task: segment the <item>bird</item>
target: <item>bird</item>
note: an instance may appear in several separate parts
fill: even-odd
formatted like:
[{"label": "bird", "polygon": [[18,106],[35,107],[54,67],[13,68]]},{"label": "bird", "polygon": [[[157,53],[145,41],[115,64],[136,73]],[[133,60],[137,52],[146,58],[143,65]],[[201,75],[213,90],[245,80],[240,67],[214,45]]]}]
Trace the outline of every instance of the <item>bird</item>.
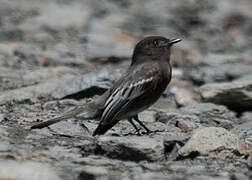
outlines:
[{"label": "bird", "polygon": [[93,136],[106,134],[105,133],[121,120],[126,120],[139,132],[140,129],[135,125],[134,121],[135,121],[146,130],[146,134],[152,132],[138,119],[138,114],[153,105],[160,97],[165,90],[171,80],[172,74],[172,69],[170,63],[170,57],[172,45],[181,41],[183,39],[175,38],[170,39],[160,36],[149,36],[140,41],[135,45],[130,66],[124,75],[115,82],[113,86],[102,95],[86,105],[76,107],[76,108],[67,112],[62,116],[37,124],[31,127],[31,129],[42,128],[66,119],[74,117],[78,118],[78,115],[85,113],[87,116],[82,119],[98,119],[99,123],[98,126],[93,133]]}]

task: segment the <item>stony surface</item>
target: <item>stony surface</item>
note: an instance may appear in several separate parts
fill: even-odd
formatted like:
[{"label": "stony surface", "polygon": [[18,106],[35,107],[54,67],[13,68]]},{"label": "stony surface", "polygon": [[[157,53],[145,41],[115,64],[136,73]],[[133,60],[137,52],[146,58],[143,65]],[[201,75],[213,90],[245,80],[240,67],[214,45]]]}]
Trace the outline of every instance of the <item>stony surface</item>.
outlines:
[{"label": "stony surface", "polygon": [[111,71],[104,69],[102,69],[97,72],[91,72],[71,79],[64,83],[63,83],[53,91],[51,95],[55,98],[57,99],[66,98],[66,97],[71,98],[71,97],[77,99],[91,97],[98,94],[99,95],[104,94],[105,90],[111,87],[112,82],[113,82],[119,77],[120,77],[122,70],[117,70]]},{"label": "stony surface", "polygon": [[50,166],[41,163],[37,163],[29,161],[21,162],[14,161],[8,160],[10,161],[2,162],[0,164],[0,175],[1,179],[18,179],[23,180],[27,179],[40,180],[45,180],[52,179],[59,180],[61,179]]},{"label": "stony surface", "polygon": [[252,121],[252,112],[250,111],[246,111],[248,112],[243,112],[240,117],[239,120],[239,121],[241,124],[244,123],[251,121]]},{"label": "stony surface", "polygon": [[252,148],[252,122],[251,121],[238,125],[236,125],[231,131],[232,133],[237,134],[240,138],[244,139]]},{"label": "stony surface", "polygon": [[[0,11],[0,179],[45,179],[80,180],[93,179],[102,180],[129,179],[144,180],[160,179],[219,180],[252,179],[252,156],[247,150],[252,148],[251,127],[251,105],[252,53],[251,49],[252,25],[252,4],[250,0],[237,1],[233,0],[211,1],[183,0],[179,1],[165,0],[124,0],[118,1],[112,0],[98,1],[78,0],[70,1],[62,0],[38,1],[21,0],[15,1],[1,0]],[[91,120],[81,121],[73,118],[40,130],[28,130],[31,125],[62,114],[70,109],[83,104],[105,91],[129,66],[133,48],[136,42],[148,35],[161,35],[171,38],[183,38],[182,42],[173,47],[171,55],[171,63],[173,67],[172,81],[158,102],[149,109],[140,114],[140,120],[156,133],[138,135],[127,121],[121,121],[103,136],[93,138],[91,134],[99,122]]]},{"label": "stony surface", "polygon": [[162,136],[148,137],[142,136],[144,137],[138,136],[131,136],[130,138],[126,136],[124,137],[112,137],[102,136],[97,139],[99,140],[98,141],[99,151],[104,152],[104,154],[110,157],[120,159],[135,161],[147,160],[148,161],[160,161],[164,159],[164,147],[163,140]]},{"label": "stony surface", "polygon": [[246,143],[241,141],[238,137],[229,132],[223,128],[210,127],[208,128],[201,128],[194,131],[192,136],[186,144],[178,151],[179,155],[183,156],[184,157],[188,156],[193,153],[198,153],[201,155],[207,155],[212,157],[223,158],[229,158],[230,156],[239,155],[249,155],[249,154],[252,150]]},{"label": "stony surface", "polygon": [[224,106],[220,105],[216,105],[211,103],[200,103],[196,104],[192,104],[175,111],[157,113],[155,116],[156,120],[167,124],[169,127],[174,126],[178,128],[183,132],[189,132],[200,127],[224,127],[222,128],[230,129],[234,127],[234,124],[238,123],[238,119],[233,111],[231,111]]},{"label": "stony surface", "polygon": [[225,83],[206,84],[201,87],[200,87],[199,91],[204,101],[208,102],[212,102],[218,104],[222,104],[232,109],[239,110],[250,110],[252,107],[252,93],[251,95],[252,87],[252,81],[250,80],[245,80],[243,81],[237,81]]}]

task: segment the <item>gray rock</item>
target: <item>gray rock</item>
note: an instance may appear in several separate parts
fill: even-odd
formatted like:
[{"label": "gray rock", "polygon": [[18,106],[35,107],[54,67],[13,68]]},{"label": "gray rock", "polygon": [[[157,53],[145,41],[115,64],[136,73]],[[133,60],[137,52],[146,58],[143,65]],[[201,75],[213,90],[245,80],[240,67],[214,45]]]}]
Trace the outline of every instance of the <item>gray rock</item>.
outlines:
[{"label": "gray rock", "polygon": [[48,151],[46,150],[47,151],[42,151],[42,155],[44,152],[44,154],[48,154],[52,158],[56,159],[60,161],[60,160],[69,159],[76,160],[80,158],[81,158],[81,154],[76,152],[74,148],[70,148],[66,146],[70,143],[68,142],[64,142],[63,140],[62,144],[65,143],[66,143],[65,147],[64,145],[58,146],[60,145],[57,145],[53,146],[55,145],[50,146]]},{"label": "gray rock", "polygon": [[63,77],[67,74],[74,75],[76,75],[77,71],[71,68],[60,66],[57,67],[53,67],[45,68],[34,70],[31,72],[29,72],[25,73],[22,77],[23,80],[28,82],[32,84],[34,84],[40,82],[49,81],[47,80]]},{"label": "gray rock", "polygon": [[25,87],[18,89],[2,92],[0,96],[0,105],[4,104],[11,101],[16,101],[18,102],[28,100],[32,101],[36,101],[38,97],[45,97],[51,95],[59,85],[59,84],[64,83],[68,81],[74,77],[71,75],[65,75],[65,76],[61,78],[57,78],[50,81],[31,86]]},{"label": "gray rock", "polygon": [[198,100],[200,99],[197,94],[187,89],[184,89],[182,88],[177,91],[176,90],[175,97],[176,103],[180,106],[186,106],[191,104],[195,104],[200,101]]},{"label": "gray rock", "polygon": [[184,134],[180,136],[165,136],[164,139],[165,153],[168,160],[175,160],[178,156],[177,152],[178,152],[179,149],[183,146],[184,146],[185,142],[190,138],[190,136],[186,134]]},{"label": "gray rock", "polygon": [[0,54],[0,65],[3,66],[4,66],[6,59],[4,55]]},{"label": "gray rock", "polygon": [[232,173],[230,176],[230,180],[249,180],[249,179],[245,174],[241,173]]},{"label": "gray rock", "polygon": [[24,71],[25,70],[18,70],[10,68],[4,67],[0,67],[0,80],[1,84],[0,85],[0,91],[4,91],[21,87],[22,86],[26,83],[24,81],[21,77],[25,74]]},{"label": "gray rock", "polygon": [[[98,58],[103,59],[101,58],[110,57],[128,58],[132,55],[132,51],[136,40],[134,37],[128,36],[122,33],[114,31],[113,29],[107,28],[104,34],[104,30],[103,32],[96,32],[99,33],[94,36],[95,35],[91,35],[88,37],[89,43],[87,47],[87,54],[89,59],[93,59]],[[97,28],[103,28],[101,27],[94,27]],[[96,26],[102,26],[100,25],[102,24],[98,25]],[[109,33],[110,35],[106,34]],[[96,50],[99,49],[99,51]],[[122,38],[119,37],[121,36]]]},{"label": "gray rock", "polygon": [[[68,51],[64,51],[61,49],[54,49],[46,51],[45,51],[41,53],[37,56],[39,62],[43,65],[43,60],[47,61],[48,63],[54,65],[52,64],[63,65],[79,65],[79,66],[83,65],[83,67],[88,66],[88,64],[85,59],[85,57],[79,58],[74,57],[74,56],[75,55]],[[85,68],[88,69],[88,67]]]},{"label": "gray rock", "polygon": [[250,111],[246,111],[248,112],[243,112],[240,117],[239,122],[239,123],[243,124],[241,123],[245,123],[251,121],[252,121],[252,112]]},{"label": "gray rock", "polygon": [[[230,64],[224,64],[220,66],[215,67],[213,67],[217,69],[216,70],[215,72],[221,72],[225,74],[225,80],[231,80],[235,79],[240,78],[247,75],[252,73],[252,65],[246,64],[236,63],[232,63]],[[218,74],[216,74],[214,75],[218,77]]]},{"label": "gray rock", "polygon": [[211,175],[213,176],[209,175],[201,175],[193,174],[193,175],[188,177],[187,180],[229,180],[231,179],[227,176],[217,175]]},{"label": "gray rock", "polygon": [[112,158],[128,160],[135,161],[147,160],[150,161],[155,161],[164,159],[164,147],[162,139],[162,136],[151,137],[147,136],[131,136],[130,138],[126,136],[122,137],[118,137],[108,136],[104,135],[106,136],[100,136],[98,139],[98,145],[100,148],[100,153]]},{"label": "gray rock", "polygon": [[205,128],[202,128],[195,130],[192,136],[186,144],[178,151],[179,155],[183,156],[184,157],[188,156],[192,153],[197,151],[200,155],[213,157],[226,158],[233,157],[237,155],[238,152],[240,156],[241,155],[248,155],[252,150],[246,143],[242,141],[235,135],[231,133],[223,128],[218,127],[209,127]]},{"label": "gray rock", "polygon": [[0,122],[3,121],[5,116],[3,115],[5,114],[0,113]]},{"label": "gray rock", "polygon": [[251,122],[242,123],[244,124],[236,125],[231,131],[231,132],[237,134],[241,137],[243,138],[247,137],[252,136],[252,122],[250,121]]},{"label": "gray rock", "polygon": [[175,143],[179,143],[180,145],[184,145],[186,141],[190,138],[190,136],[186,134],[182,134],[181,136],[171,136],[169,135],[168,137],[168,135],[164,137],[164,145],[166,146],[170,146],[174,144]]},{"label": "gray rock", "polygon": [[40,42],[40,43],[53,41],[55,39],[48,33],[44,32],[40,32],[35,34],[37,35],[35,36],[33,36],[34,41]]},{"label": "gray rock", "polygon": [[5,67],[0,67],[0,77],[3,78],[17,79],[24,75],[24,71],[20,70],[15,70],[14,72],[14,69]]},{"label": "gray rock", "polygon": [[[228,64],[215,65],[217,64],[210,66],[202,66],[200,67],[195,65],[196,67],[192,70],[185,70],[185,73],[189,78],[190,79],[197,84],[201,84],[217,82],[224,82],[224,81],[247,79],[246,76],[249,76],[252,72],[252,65],[239,63],[226,63]],[[211,61],[206,61],[211,63],[213,62]]]},{"label": "gray rock", "polygon": [[9,133],[7,131],[8,127],[7,127],[0,125],[0,136],[3,137],[3,136],[7,137]]},{"label": "gray rock", "polygon": [[95,167],[95,168],[92,166],[85,166],[81,172],[80,173],[78,177],[78,180],[109,180],[108,175],[107,177],[108,172],[107,172],[106,168],[102,167]]},{"label": "gray rock", "polygon": [[251,80],[252,78],[252,73],[245,75],[235,80],[238,81],[244,81]]},{"label": "gray rock", "polygon": [[136,180],[173,180],[174,178],[179,179],[183,179],[183,176],[181,175],[168,174],[170,175],[168,176],[162,173],[156,172],[149,172],[141,174],[136,177],[133,178]]},{"label": "gray rock", "polygon": [[[20,176],[16,177],[8,176],[7,179],[20,179],[21,175],[31,172],[32,174],[22,179],[35,179],[35,174],[44,172],[42,167],[34,165],[28,166],[21,162],[26,159],[51,164],[45,167],[65,180],[77,179],[116,180],[142,179],[201,180],[224,180],[245,179],[244,174],[251,178],[250,167],[246,165],[246,155],[236,160],[231,155],[240,153],[234,151],[227,159],[213,158],[206,156],[199,156],[193,159],[183,158],[175,160],[178,151],[188,139],[179,138],[184,134],[191,137],[191,131],[202,126],[218,126],[229,128],[236,125],[237,118],[221,107],[215,107],[211,105],[200,105],[194,109],[190,106],[194,102],[187,90],[192,91],[197,85],[209,82],[231,81],[235,79],[244,80],[251,80],[252,53],[251,49],[252,21],[251,0],[231,1],[183,0],[179,1],[163,0],[142,0],[138,1],[130,0],[109,0],[101,1],[79,0],[75,1],[59,0],[44,1],[36,0],[31,1],[23,0],[16,1],[0,0],[0,37],[2,44],[12,47],[11,51],[4,47],[4,54],[0,54],[0,105],[0,111],[6,118],[0,122],[0,148],[7,151],[0,151],[1,171],[10,166],[7,159],[15,159],[17,166],[9,168],[8,175],[20,172]],[[47,128],[31,131],[24,128],[31,125],[35,121],[46,120],[69,110],[69,106],[74,106],[85,103],[86,99],[74,102],[48,102],[62,97],[73,98],[93,96],[111,84],[114,79],[101,74],[102,80],[88,85],[79,79],[73,91],[70,90],[73,83],[83,73],[95,71],[101,67],[111,69],[128,67],[134,44],[145,36],[154,35],[163,35],[169,38],[177,37],[183,38],[183,42],[173,47],[171,55],[171,64],[174,64],[172,81],[166,91],[157,103],[152,108],[166,112],[168,119],[163,118],[157,123],[153,117],[154,111],[146,111],[141,114],[141,120],[152,130],[158,129],[162,131],[148,136],[145,135],[136,140],[134,135],[125,133],[135,131],[127,121],[118,123],[104,136],[114,135],[112,143],[100,142],[99,138],[94,138],[82,133],[82,129],[70,119],[66,122]],[[161,155],[157,152],[151,152],[159,148],[151,146],[158,143],[162,144],[164,150],[163,159],[169,157],[165,160],[156,160],[151,162],[147,161]],[[83,122],[91,131],[97,127],[97,122],[89,120]],[[58,87],[63,89],[59,97],[49,97]],[[249,117],[243,113],[238,123],[250,122]],[[177,106],[189,106],[188,111],[180,110]],[[135,156],[142,160],[134,161]],[[52,176],[44,179],[57,179]],[[108,70],[108,76],[111,75],[112,70]],[[249,142],[249,136],[244,140]],[[41,174],[38,179],[43,179]],[[116,135],[124,137],[114,137]]]},{"label": "gray rock", "polygon": [[[82,165],[97,166],[114,166],[118,164],[123,162],[123,161],[115,159],[111,159],[103,156],[97,155],[87,155],[89,156],[84,156],[80,158],[76,159],[75,163],[82,164]],[[136,167],[136,163],[131,161],[127,161],[128,163],[124,162],[127,164],[133,164],[132,166]],[[83,143],[86,145],[87,145],[87,143]],[[82,143],[81,141],[80,145]]]},{"label": "gray rock", "polygon": [[10,143],[9,141],[5,141],[1,140],[0,145],[0,152],[4,152],[9,151],[13,149],[13,147]]},{"label": "gray rock", "polygon": [[17,40],[23,40],[24,32],[18,28],[9,28],[6,30],[1,29],[0,32],[0,39],[4,41]]},{"label": "gray rock", "polygon": [[[228,67],[236,62],[238,62],[242,61],[242,54],[232,53],[213,53],[209,52],[204,58],[204,62],[210,66],[219,66],[219,67],[227,65]],[[240,71],[239,68],[238,71]],[[230,69],[229,71],[231,71]]]},{"label": "gray rock", "polygon": [[214,126],[223,127],[229,129],[233,127],[233,124],[238,122],[238,120],[235,113],[226,108],[225,106],[213,104],[211,103],[199,103],[191,105],[181,108],[181,111],[186,113],[195,115],[200,119],[200,123],[203,125],[210,126]]},{"label": "gray rock", "polygon": [[139,114],[139,119],[141,119],[141,121],[146,122],[151,122],[151,123],[155,122],[155,117],[156,111],[154,111],[149,109],[144,111],[140,113]]},{"label": "gray rock", "polygon": [[[26,136],[26,141],[31,142],[33,141],[42,139],[42,138],[47,135],[43,134],[42,135],[40,134],[30,134]],[[50,131],[47,131],[48,133],[47,137],[48,136],[53,136],[48,132]]]},{"label": "gray rock", "polygon": [[106,69],[102,69],[100,70],[95,72],[91,72],[78,77],[76,77],[64,83],[55,90],[52,94],[53,97],[58,99],[61,98],[72,96],[79,94],[78,96],[84,97],[88,97],[93,96],[99,94],[101,94],[112,85],[111,82],[115,81],[121,74],[121,70],[114,70],[114,71]]},{"label": "gray rock", "polygon": [[[18,179],[20,180],[31,179],[31,176],[33,180],[46,180],[51,179],[58,180],[62,179],[56,174],[57,173],[53,170],[54,169],[46,164],[44,164],[33,162],[27,161],[19,162],[7,160],[3,161],[5,162],[0,162],[0,179]],[[15,170],[15,171],[12,170],[16,169]]]},{"label": "gray rock", "polygon": [[237,135],[241,138],[244,139],[252,148],[252,121],[250,121],[248,122],[240,125],[236,125],[231,131],[233,133]]},{"label": "gray rock", "polygon": [[238,122],[238,120],[235,113],[226,108],[225,106],[217,105],[210,103],[200,103],[196,104],[192,104],[182,108],[178,111],[172,112],[166,112],[158,113],[155,115],[156,121],[160,121],[164,123],[168,123],[168,126],[172,125],[181,129],[182,132],[188,132],[194,129],[201,127],[212,127],[210,126],[219,127],[223,127],[227,129],[229,129],[233,127],[236,122]]},{"label": "gray rock", "polygon": [[251,79],[246,81],[237,81],[221,83],[208,84],[204,85],[199,88],[199,91],[203,99],[203,101],[208,102],[213,102],[213,103],[225,105],[230,108],[242,111],[249,110],[252,108],[252,92],[251,94],[252,88],[252,83]]},{"label": "gray rock", "polygon": [[200,120],[196,115],[184,114],[186,113],[181,112],[177,111],[179,112],[170,112],[164,113],[166,112],[157,113],[156,116],[156,121],[160,121],[166,124],[169,129],[169,132],[188,132],[199,127],[201,127]]},{"label": "gray rock", "polygon": [[197,116],[188,114],[189,113],[184,113],[181,111],[173,111],[169,112],[159,112],[155,114],[155,117],[156,121],[159,121],[163,123],[168,123],[175,124],[176,122],[176,120],[181,119],[185,119],[183,120],[187,119],[191,121],[198,122],[199,122],[199,118]]},{"label": "gray rock", "polygon": [[7,56],[9,56],[13,55],[14,51],[14,48],[6,44],[0,43],[0,54]]},{"label": "gray rock", "polygon": [[18,69],[18,70],[10,68],[0,68],[0,78],[1,82],[0,91],[4,91],[14,89],[31,86],[38,85],[38,83],[48,82],[49,81],[54,79],[63,77],[67,75],[75,75],[79,72],[71,68],[59,66],[59,67],[40,68],[30,71],[32,70],[26,69],[28,67]]},{"label": "gray rock", "polygon": [[62,121],[62,122],[57,123],[50,126],[50,130],[54,133],[59,135],[68,136],[77,136],[90,135],[90,133],[88,129],[84,128],[82,128],[79,124],[69,123],[71,122],[66,122]]},{"label": "gray rock", "polygon": [[250,168],[252,168],[252,154],[251,152],[247,160],[247,163]]}]

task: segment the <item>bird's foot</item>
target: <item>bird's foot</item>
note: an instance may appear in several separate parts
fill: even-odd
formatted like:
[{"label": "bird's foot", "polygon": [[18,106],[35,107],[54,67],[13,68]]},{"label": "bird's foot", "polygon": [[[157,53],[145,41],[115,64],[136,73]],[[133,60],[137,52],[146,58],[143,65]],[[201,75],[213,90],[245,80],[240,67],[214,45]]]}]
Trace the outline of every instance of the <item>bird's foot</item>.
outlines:
[{"label": "bird's foot", "polygon": [[138,127],[134,133],[134,135],[141,136],[142,134],[140,127],[139,129]]},{"label": "bird's foot", "polygon": [[79,123],[80,127],[82,128],[84,133],[92,134],[91,133],[90,131],[84,123]]}]

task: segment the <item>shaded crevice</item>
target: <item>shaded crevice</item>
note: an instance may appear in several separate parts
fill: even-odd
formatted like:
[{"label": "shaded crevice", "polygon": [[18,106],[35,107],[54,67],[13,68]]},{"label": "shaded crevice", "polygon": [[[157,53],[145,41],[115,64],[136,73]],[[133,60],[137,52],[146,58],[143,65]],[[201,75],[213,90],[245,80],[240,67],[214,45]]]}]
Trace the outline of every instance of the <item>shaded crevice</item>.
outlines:
[{"label": "shaded crevice", "polygon": [[61,99],[72,99],[79,100],[85,98],[90,98],[96,95],[102,95],[107,89],[94,86],[94,87],[89,88],[82,91],[80,91],[76,93],[69,95],[68,95]]}]

